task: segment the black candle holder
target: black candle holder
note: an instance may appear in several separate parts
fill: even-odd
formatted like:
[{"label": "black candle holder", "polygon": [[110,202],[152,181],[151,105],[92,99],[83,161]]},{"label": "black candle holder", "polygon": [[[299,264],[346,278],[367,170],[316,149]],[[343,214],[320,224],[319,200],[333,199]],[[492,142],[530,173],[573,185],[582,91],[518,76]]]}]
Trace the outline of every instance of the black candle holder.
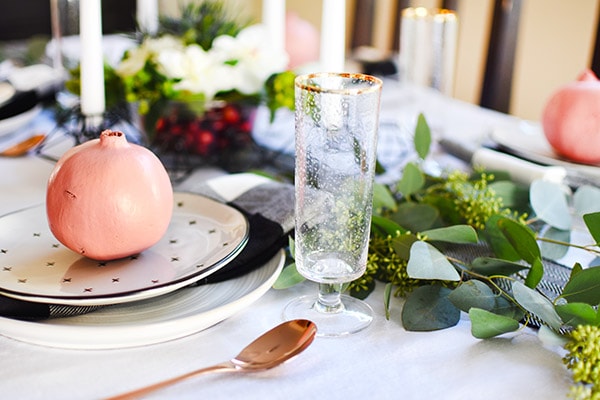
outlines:
[{"label": "black candle holder", "polygon": [[36,152],[38,156],[53,161],[57,161],[61,154],[52,154],[52,149],[58,146],[63,145],[65,140],[70,141],[70,147],[75,146],[99,137],[102,132],[107,129],[120,131],[125,134],[129,142],[143,145],[147,145],[144,134],[136,123],[127,105],[114,107],[106,111],[101,115],[91,118],[83,114],[79,105],[66,108],[59,105],[54,110],[56,123],[55,127],[51,130],[43,142],[37,147]]}]

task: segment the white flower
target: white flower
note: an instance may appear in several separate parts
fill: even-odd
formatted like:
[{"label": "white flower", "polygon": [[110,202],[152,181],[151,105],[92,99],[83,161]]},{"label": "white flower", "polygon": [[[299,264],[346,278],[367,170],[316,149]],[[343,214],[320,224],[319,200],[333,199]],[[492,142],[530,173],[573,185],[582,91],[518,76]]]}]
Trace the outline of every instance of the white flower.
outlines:
[{"label": "white flower", "polygon": [[155,62],[159,72],[169,79],[178,81],[172,86],[175,90],[188,92],[194,94],[204,94],[205,100],[210,101],[220,92],[236,90],[243,94],[251,95],[259,93],[268,78],[274,73],[284,71],[288,62],[288,55],[282,51],[273,51],[266,28],[261,25],[254,25],[244,29],[235,37],[224,35],[215,38],[211,49],[206,51],[196,44],[185,46],[180,38],[168,35],[157,38],[147,38],[138,48],[130,50],[117,69],[117,73],[124,77],[136,75],[149,60]]},{"label": "white flower", "polygon": [[232,89],[228,85],[227,74],[228,76],[227,66],[212,57],[210,53],[203,50],[200,46],[194,44],[188,46],[182,51],[176,49],[163,51],[158,58],[158,63],[167,78],[180,79],[180,81],[174,85],[174,89],[179,90],[187,91],[191,93],[201,93],[205,94],[205,99],[210,100],[220,91]]},{"label": "white flower", "polygon": [[173,36],[167,35],[159,38],[148,38],[137,48],[129,50],[129,51],[116,70],[117,74],[125,77],[128,76],[133,76],[141,70],[149,59],[156,59],[163,51],[172,50],[183,49],[183,45],[179,39]]},{"label": "white flower", "polygon": [[288,55],[284,52],[274,52],[271,45],[267,30],[263,25],[253,25],[244,29],[235,37],[223,35],[215,38],[210,52],[223,62],[231,64],[231,79],[233,83],[233,87],[244,94],[253,94],[260,91],[265,81],[274,73],[284,70],[288,62]]}]

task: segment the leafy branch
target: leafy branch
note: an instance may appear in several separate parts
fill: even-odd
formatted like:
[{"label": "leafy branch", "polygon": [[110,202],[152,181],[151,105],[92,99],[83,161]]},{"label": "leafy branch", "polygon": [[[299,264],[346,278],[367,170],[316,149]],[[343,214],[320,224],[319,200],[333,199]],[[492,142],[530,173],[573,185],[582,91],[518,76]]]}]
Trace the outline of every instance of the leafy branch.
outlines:
[{"label": "leafy branch", "polygon": [[[469,313],[472,335],[483,340],[521,329],[535,321],[545,333],[549,332],[563,340],[568,354],[563,361],[573,372],[574,384],[571,395],[577,398],[599,398],[600,394],[600,314],[600,266],[582,267],[577,262],[572,268],[560,293],[545,293],[539,285],[545,277],[544,261],[562,259],[569,248],[584,250],[594,255],[599,254],[600,230],[600,189],[585,185],[573,193],[563,185],[537,180],[529,187],[518,186],[501,173],[478,171],[471,175],[454,170],[441,177],[428,176],[420,166],[428,155],[431,138],[426,119],[421,114],[415,130],[414,144],[421,161],[407,164],[400,182],[390,187],[376,184],[367,270],[362,277],[347,286],[352,295],[363,298],[374,290],[376,280],[386,284],[383,300],[387,319],[392,318],[390,306],[393,297],[405,297],[400,317],[405,330],[430,331],[443,329],[457,325],[461,312]],[[582,245],[571,242],[572,228],[576,219],[581,219],[595,243]],[[303,280],[291,266],[285,270],[280,279],[280,288]]]}]

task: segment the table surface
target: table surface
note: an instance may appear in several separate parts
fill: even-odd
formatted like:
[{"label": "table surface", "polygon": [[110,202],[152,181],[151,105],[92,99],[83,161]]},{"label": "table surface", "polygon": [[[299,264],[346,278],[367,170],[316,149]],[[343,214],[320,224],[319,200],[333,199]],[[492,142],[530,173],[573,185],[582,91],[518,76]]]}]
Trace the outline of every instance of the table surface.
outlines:
[{"label": "table surface", "polygon": [[[401,299],[392,299],[390,321],[384,318],[382,284],[366,300],[374,310],[376,319],[368,329],[345,338],[317,338],[305,352],[286,364],[265,372],[233,375],[215,374],[196,378],[156,393],[147,398],[279,398],[296,399],[329,397],[334,399],[385,398],[421,399],[428,398],[453,399],[561,399],[566,397],[570,383],[570,374],[562,364],[560,348],[542,345],[535,331],[528,329],[489,340],[478,340],[472,337],[468,319],[465,314],[457,326],[442,331],[418,333],[404,330],[400,321]],[[90,399],[110,396],[231,358],[258,335],[281,322],[283,307],[296,296],[316,292],[316,284],[304,283],[290,289],[280,290],[271,289],[251,306],[214,326],[186,337],[163,343],[125,349],[99,350],[73,350],[47,347],[25,343],[0,335],[0,369],[3,375],[0,385],[0,397],[19,399]],[[394,82],[385,82],[381,120],[395,120],[407,127],[411,125],[417,112],[424,112],[436,135],[453,135],[475,141],[483,139],[494,127],[515,128],[521,122],[514,118],[444,97],[430,90],[403,87]],[[46,181],[53,167],[52,162],[33,156],[18,158],[0,158],[0,214],[41,203],[44,198]],[[22,129],[23,136],[29,133],[30,127]]]}]

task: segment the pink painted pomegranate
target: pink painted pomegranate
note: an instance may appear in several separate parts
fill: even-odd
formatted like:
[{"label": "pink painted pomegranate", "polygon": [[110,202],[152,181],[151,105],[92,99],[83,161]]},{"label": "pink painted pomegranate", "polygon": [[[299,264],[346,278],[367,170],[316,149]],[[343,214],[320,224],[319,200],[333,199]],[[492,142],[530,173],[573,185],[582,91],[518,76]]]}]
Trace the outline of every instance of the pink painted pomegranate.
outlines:
[{"label": "pink painted pomegranate", "polygon": [[560,87],[550,98],[543,111],[542,118],[542,125],[544,133],[549,143],[558,154],[576,162],[591,164],[600,163],[600,82],[594,73],[590,70],[585,70],[580,75],[577,80]]},{"label": "pink painted pomegranate", "polygon": [[123,133],[107,130],[102,133],[99,139],[92,140],[72,148],[61,157],[51,174],[47,185],[46,204],[49,227],[56,238],[68,248],[84,256],[99,260],[111,260],[137,254],[157,243],[165,233],[170,222],[173,205],[173,192],[169,177],[163,165],[152,152],[141,146],[128,143]]}]

